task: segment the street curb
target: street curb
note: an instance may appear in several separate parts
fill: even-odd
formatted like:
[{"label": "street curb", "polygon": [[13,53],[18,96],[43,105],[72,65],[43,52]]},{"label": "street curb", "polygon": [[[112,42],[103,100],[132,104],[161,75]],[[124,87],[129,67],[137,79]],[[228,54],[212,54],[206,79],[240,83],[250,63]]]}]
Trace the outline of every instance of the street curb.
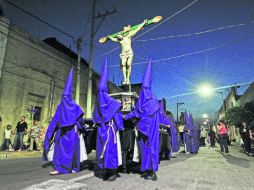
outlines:
[{"label": "street curb", "polygon": [[31,158],[40,157],[42,156],[42,152],[28,152],[25,151],[21,152],[0,152],[0,160],[12,159],[27,158]]}]

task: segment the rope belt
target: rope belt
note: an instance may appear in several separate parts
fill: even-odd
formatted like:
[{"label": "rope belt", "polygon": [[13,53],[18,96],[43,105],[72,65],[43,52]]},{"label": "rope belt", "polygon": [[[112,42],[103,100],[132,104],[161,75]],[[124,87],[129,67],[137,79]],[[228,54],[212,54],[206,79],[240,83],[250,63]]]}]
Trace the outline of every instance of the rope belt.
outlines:
[{"label": "rope belt", "polygon": [[110,135],[109,137],[110,133],[110,130],[111,128],[114,135],[114,144],[118,143],[117,142],[115,129],[114,131],[114,122],[112,119],[109,123],[109,127],[107,131],[107,138],[105,144],[104,144],[102,153],[100,157],[101,159],[104,158],[104,154],[106,149],[107,144],[108,144],[109,139]]}]

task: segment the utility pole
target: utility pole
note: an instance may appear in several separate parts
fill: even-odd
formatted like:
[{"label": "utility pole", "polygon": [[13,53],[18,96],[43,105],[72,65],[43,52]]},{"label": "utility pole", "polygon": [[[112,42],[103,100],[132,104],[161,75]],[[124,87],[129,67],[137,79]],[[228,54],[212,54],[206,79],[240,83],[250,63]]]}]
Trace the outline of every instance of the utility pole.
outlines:
[{"label": "utility pole", "polygon": [[179,122],[178,113],[179,107],[185,103],[183,102],[177,102],[177,127]]},{"label": "utility pole", "polygon": [[[115,8],[114,10],[109,12],[108,10],[103,14],[98,13],[97,17],[95,14],[96,10],[96,0],[93,0],[92,9],[92,20],[90,38],[90,46],[89,65],[89,72],[88,81],[87,98],[86,117],[87,118],[92,118],[92,77],[93,73],[92,72],[93,62],[93,58],[94,40],[95,36],[102,23],[106,17],[107,16],[117,12]],[[99,23],[95,29],[95,23],[96,19],[98,19],[101,18],[100,22]]]},{"label": "utility pole", "polygon": [[226,114],[226,102],[223,95],[223,92],[219,91],[214,91],[221,94],[223,106],[224,111]]},{"label": "utility pole", "polygon": [[76,78],[77,76],[76,81],[76,89],[75,100],[78,105],[80,102],[80,69],[81,51],[82,41],[82,37],[79,37],[76,42],[77,50],[78,54],[77,63],[77,69]]}]

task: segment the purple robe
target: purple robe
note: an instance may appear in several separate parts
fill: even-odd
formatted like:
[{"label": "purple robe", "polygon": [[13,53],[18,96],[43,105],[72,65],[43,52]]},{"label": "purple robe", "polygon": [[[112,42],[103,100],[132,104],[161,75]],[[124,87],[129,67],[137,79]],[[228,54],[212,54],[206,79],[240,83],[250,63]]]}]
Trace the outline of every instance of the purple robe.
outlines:
[{"label": "purple robe", "polygon": [[171,140],[172,148],[172,152],[178,152],[180,148],[180,144],[179,139],[176,128],[175,127],[173,118],[171,118],[170,120],[169,118],[170,124]]},{"label": "purple robe", "polygon": [[100,169],[117,169],[120,164],[118,154],[119,156],[118,147],[117,134],[119,130],[123,130],[123,123],[122,114],[120,111],[121,104],[117,101],[108,95],[107,80],[108,82],[107,71],[107,61],[106,59],[101,75],[100,82],[98,88],[98,93],[93,114],[93,121],[96,125],[98,127],[97,132],[96,149],[96,153],[97,163]]},{"label": "purple robe", "polygon": [[118,158],[117,140],[117,136],[116,135],[117,131],[122,130],[123,128],[122,114],[120,113],[116,113],[113,118],[112,121],[104,123],[98,124],[96,145],[96,153],[97,163],[100,169],[117,169],[120,164]]},{"label": "purple robe", "polygon": [[188,114],[186,111],[185,116],[185,118],[186,122],[184,130],[184,138],[186,147],[186,151],[192,153],[197,153],[199,148],[199,144],[198,129],[194,124],[193,117],[192,119],[192,114]]},{"label": "purple robe", "polygon": [[193,147],[192,148],[192,153],[198,153],[199,147],[199,140],[198,129],[193,123],[192,138],[192,143]]},{"label": "purple robe", "polygon": [[141,172],[147,171],[151,170],[155,172],[158,171],[159,159],[159,135],[160,113],[160,106],[159,102],[157,98],[153,96],[151,89],[151,85],[152,69],[151,61],[150,61],[145,72],[143,80],[142,89],[140,93],[139,98],[137,102],[133,111],[126,115],[125,119],[138,118],[137,129],[139,133],[138,140],[139,149],[141,158]]},{"label": "purple robe", "polygon": [[67,174],[65,173],[70,173],[73,171],[78,172],[80,169],[80,142],[78,134],[78,130],[85,130],[82,125],[83,121],[82,117],[84,113],[71,97],[72,91],[72,83],[73,69],[70,70],[69,76],[67,80],[63,94],[62,99],[56,110],[55,114],[50,123],[45,136],[43,154],[43,159],[48,161],[47,155],[51,148],[54,142],[54,146],[53,161],[54,169],[60,173]]}]

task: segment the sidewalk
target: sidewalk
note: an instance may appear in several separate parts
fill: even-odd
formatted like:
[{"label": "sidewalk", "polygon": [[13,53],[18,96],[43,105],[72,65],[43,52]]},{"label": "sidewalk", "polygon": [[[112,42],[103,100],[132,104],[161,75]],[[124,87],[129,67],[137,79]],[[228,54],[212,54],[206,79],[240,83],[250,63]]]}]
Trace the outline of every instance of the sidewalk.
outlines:
[{"label": "sidewalk", "polygon": [[23,158],[39,157],[41,157],[42,153],[42,151],[35,151],[29,152],[25,150],[26,151],[16,152],[18,151],[12,152],[4,152],[6,151],[0,152],[0,160],[7,159]]}]

